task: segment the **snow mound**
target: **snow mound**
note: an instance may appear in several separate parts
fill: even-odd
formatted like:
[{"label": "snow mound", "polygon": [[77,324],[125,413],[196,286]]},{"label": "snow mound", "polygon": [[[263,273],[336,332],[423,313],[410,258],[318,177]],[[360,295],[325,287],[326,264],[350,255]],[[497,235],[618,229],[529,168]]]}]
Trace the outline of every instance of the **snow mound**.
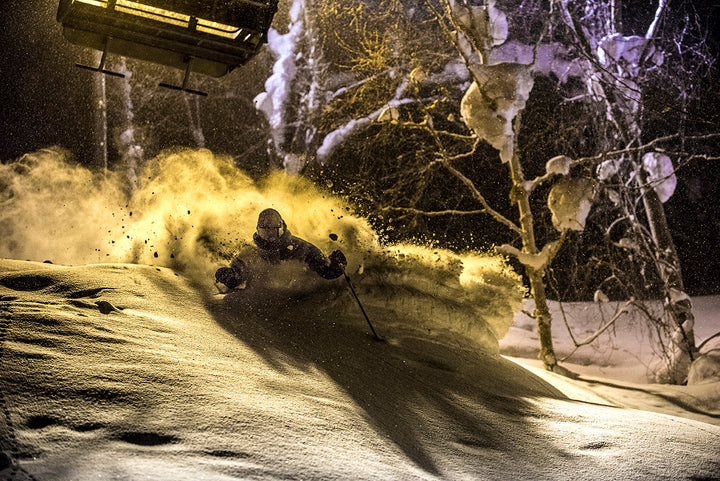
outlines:
[{"label": "snow mound", "polygon": [[[698,357],[692,364],[688,376],[687,385],[696,385],[706,383],[720,383],[720,349],[716,349]],[[720,398],[720,391],[718,394],[718,398]]]},{"label": "snow mound", "polygon": [[495,256],[481,256],[476,254],[458,255],[448,251],[408,245],[399,245],[373,255],[363,273],[355,277],[360,292],[373,313],[381,313],[380,318],[387,324],[410,326],[437,335],[441,332],[445,338],[453,337],[449,333],[459,334],[494,352],[498,351],[497,341],[506,334],[512,323],[513,313],[520,309],[524,291],[519,278],[508,266],[502,258]]}]

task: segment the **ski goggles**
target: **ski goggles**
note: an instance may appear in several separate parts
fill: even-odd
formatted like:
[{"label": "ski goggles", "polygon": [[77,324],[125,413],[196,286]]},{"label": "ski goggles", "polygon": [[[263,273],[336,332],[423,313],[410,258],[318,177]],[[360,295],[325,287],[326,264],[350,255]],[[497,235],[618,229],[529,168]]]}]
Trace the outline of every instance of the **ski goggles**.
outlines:
[{"label": "ski goggles", "polygon": [[282,236],[283,232],[282,226],[258,226],[257,228],[258,234],[260,237],[267,240],[272,239],[277,239]]}]

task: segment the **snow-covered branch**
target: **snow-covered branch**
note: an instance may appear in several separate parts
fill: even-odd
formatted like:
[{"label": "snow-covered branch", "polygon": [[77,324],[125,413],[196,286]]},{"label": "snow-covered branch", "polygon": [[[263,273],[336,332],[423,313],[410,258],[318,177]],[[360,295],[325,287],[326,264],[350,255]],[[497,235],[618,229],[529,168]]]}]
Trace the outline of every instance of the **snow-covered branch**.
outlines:
[{"label": "snow-covered branch", "polygon": [[414,215],[429,217],[437,217],[449,215],[468,215],[487,214],[486,209],[466,210],[449,209],[438,211],[427,211],[415,208],[407,207],[401,207],[387,206],[380,209],[385,212],[392,211],[399,211]]},{"label": "snow-covered branch", "polygon": [[571,166],[575,163],[572,158],[562,155],[560,155],[552,158],[546,163],[545,174],[530,181],[526,182],[525,186],[526,190],[530,193],[545,182],[553,178],[558,175],[564,176],[569,174]]},{"label": "snow-covered branch", "polygon": [[563,230],[560,237],[553,241],[547,243],[539,253],[534,253],[524,252],[512,246],[505,244],[498,247],[497,250],[504,254],[514,256],[525,266],[538,272],[543,272],[549,266],[561,247],[567,234],[567,230]]},{"label": "snow-covered branch", "polygon": [[394,99],[365,117],[357,119],[353,119],[326,135],[323,140],[322,144],[317,150],[317,159],[321,164],[326,162],[332,153],[350,137],[356,133],[370,126],[373,122],[377,121],[380,116],[389,109],[396,109],[403,105],[431,102],[435,98],[425,99],[403,98],[401,99]]},{"label": "snow-covered branch", "polygon": [[657,9],[653,19],[646,33],[645,38],[649,40],[653,38],[658,24],[664,10],[667,4],[667,0],[659,0]]},{"label": "snow-covered branch", "polygon": [[386,70],[365,78],[354,83],[346,86],[339,89],[334,92],[329,96],[328,101],[331,101],[342,95],[346,93],[362,86],[383,76],[391,74],[394,71],[391,69],[386,69]]},{"label": "snow-covered branch", "polygon": [[[574,160],[573,165],[593,165],[601,161],[633,153],[643,152],[653,150],[659,144],[682,138],[685,142],[694,141],[712,140],[720,138],[720,133],[713,133],[704,135],[692,136],[685,136],[679,133],[656,138],[649,142],[640,146],[630,147],[602,153],[592,156],[579,158]],[[696,154],[691,154],[695,157],[700,158],[704,158],[710,160],[718,158],[710,155]]]},{"label": "snow-covered branch", "polygon": [[717,332],[709,337],[703,341],[698,345],[698,350],[700,350],[710,341],[715,338],[720,337],[720,332]]}]

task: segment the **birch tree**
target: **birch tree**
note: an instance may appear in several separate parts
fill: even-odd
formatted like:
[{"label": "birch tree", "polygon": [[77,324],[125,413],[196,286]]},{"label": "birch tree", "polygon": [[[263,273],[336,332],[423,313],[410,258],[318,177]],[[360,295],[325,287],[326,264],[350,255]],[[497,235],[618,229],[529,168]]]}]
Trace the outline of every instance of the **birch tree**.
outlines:
[{"label": "birch tree", "polygon": [[[447,0],[443,17],[448,23],[451,36],[475,81],[464,97],[461,109],[465,123],[476,135],[498,149],[501,161],[508,165],[512,184],[511,200],[518,208],[520,221],[517,226],[488,207],[478,189],[465,177],[464,182],[489,214],[518,233],[523,247],[504,245],[498,249],[515,257],[523,264],[530,284],[541,343],[540,356],[548,369],[554,369],[556,361],[552,344],[551,318],[546,302],[544,277],[569,230],[582,230],[597,193],[598,183],[620,176],[620,185],[627,187],[622,196],[615,192],[615,197],[626,201],[624,216],[613,223],[627,222],[641,244],[629,246],[648,255],[660,281],[665,309],[672,325],[664,324],[664,316],[652,318],[658,328],[667,326],[670,346],[663,346],[661,352],[668,365],[658,379],[667,382],[683,382],[698,350],[695,344],[691,301],[685,291],[678,257],[662,206],[673,193],[676,181],[673,162],[666,152],[668,140],[681,139],[684,146],[690,147],[691,142],[717,138],[717,133],[693,135],[678,131],[644,142],[643,88],[647,83],[646,73],[662,66],[665,53],[653,43],[668,3],[660,0],[644,35],[622,35],[619,23],[621,2],[553,1],[543,29],[533,38],[521,38],[516,29],[511,39],[507,33],[524,11],[513,10],[510,2],[488,0],[483,3]],[[546,75],[551,73],[562,83],[565,76],[576,76],[582,79],[587,90],[575,99],[599,107],[603,117],[592,121],[604,126],[596,130],[607,134],[595,144],[602,153],[595,157],[575,159],[562,155],[547,161],[544,175],[530,181],[525,180],[518,143],[522,114],[533,87],[533,75]],[[548,197],[548,205],[559,236],[540,249],[537,244],[531,198],[538,186],[547,181],[554,181]],[[693,144],[693,153],[684,155],[676,161],[686,162],[693,158],[712,159],[712,155]],[[598,169],[595,178],[579,177],[571,173],[581,167]],[[443,156],[443,164],[459,178],[464,176],[448,163],[448,156]],[[714,60],[706,52],[700,58],[707,66]],[[650,309],[640,304],[639,309],[649,314]],[[627,311],[623,307],[614,320]],[[642,206],[642,215],[638,215],[637,206]]]},{"label": "birch tree", "polygon": [[[526,179],[518,145],[522,114],[533,87],[535,73],[554,72],[561,78],[568,75],[572,65],[557,61],[561,47],[548,43],[543,44],[543,31],[538,32],[534,39],[515,38],[512,44],[508,43],[510,16],[498,8],[496,1],[490,0],[479,6],[472,2],[445,0],[443,14],[438,14],[438,18],[446,23],[449,34],[472,75],[473,83],[463,99],[461,109],[463,120],[475,134],[498,150],[500,161],[507,165],[511,183],[510,200],[518,209],[519,223],[513,222],[491,209],[478,189],[470,181],[465,181],[487,213],[516,233],[520,239],[520,248],[508,244],[498,247],[499,251],[515,257],[523,266],[530,285],[530,291],[535,306],[532,315],[537,321],[540,340],[540,358],[547,370],[556,370],[557,360],[552,339],[552,318],[547,302],[545,279],[548,267],[559,250],[569,230],[582,230],[594,196],[595,186],[591,179],[571,175],[572,158],[557,156],[547,161],[544,175],[531,180]],[[557,238],[540,247],[535,232],[535,217],[531,203],[531,196],[542,183],[555,181],[546,201],[552,215],[553,224],[558,232]],[[450,159],[442,158],[445,167],[458,177],[464,176],[451,165]]]},{"label": "birch tree", "polygon": [[[673,25],[670,20],[669,1],[659,0],[652,14],[644,18],[645,31],[625,33],[621,14],[622,2],[618,0],[612,2],[556,0],[551,3],[558,15],[557,27],[564,30],[582,63],[587,90],[583,100],[601,106],[605,114],[595,121],[607,124],[604,153],[596,157],[577,160],[586,163],[599,163],[597,173],[605,192],[617,209],[619,216],[608,228],[608,237],[613,229],[628,233],[620,241],[627,254],[647,256],[660,282],[660,292],[664,299],[665,316],[652,317],[657,328],[666,332],[670,345],[663,351],[668,365],[658,380],[682,383],[686,378],[690,364],[698,355],[693,326],[694,320],[690,298],[685,291],[679,258],[670,232],[663,205],[673,194],[677,181],[675,175],[676,166],[697,159],[708,159],[713,155],[703,151],[702,141],[717,137],[717,133],[688,134],[681,126],[658,137],[649,136],[644,130],[648,123],[645,93],[660,78],[679,87],[679,91],[687,95],[689,86],[699,79],[673,78],[673,67],[665,64],[699,60],[700,70],[710,69],[714,60],[703,40],[692,42],[672,30],[677,27],[683,33],[693,28],[688,17]],[[684,146],[672,160],[673,143]],[[674,36],[671,42],[662,42],[667,35]]]}]

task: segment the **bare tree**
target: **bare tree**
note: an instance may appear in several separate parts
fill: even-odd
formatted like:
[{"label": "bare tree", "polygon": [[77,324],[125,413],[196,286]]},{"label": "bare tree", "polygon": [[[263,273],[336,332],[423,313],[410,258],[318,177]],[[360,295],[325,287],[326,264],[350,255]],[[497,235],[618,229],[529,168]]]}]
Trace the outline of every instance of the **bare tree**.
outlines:
[{"label": "bare tree", "polygon": [[[690,364],[698,355],[693,327],[694,321],[690,299],[686,293],[678,255],[668,225],[663,204],[674,192],[676,167],[694,159],[713,157],[703,151],[702,141],[710,139],[713,135],[690,135],[681,127],[649,140],[645,131],[647,124],[646,93],[660,77],[679,86],[682,101],[687,101],[688,88],[666,73],[678,68],[671,65],[691,60],[692,56],[681,49],[695,49],[703,71],[712,67],[713,57],[702,52],[704,40],[689,43],[688,38],[681,40],[675,25],[669,25],[668,1],[659,0],[654,11],[645,20],[646,30],[638,35],[624,32],[621,17],[622,2],[568,1],[553,1],[553,7],[558,15],[557,29],[565,28],[569,42],[583,61],[587,91],[583,100],[604,107],[604,115],[595,121],[607,124],[603,154],[578,161],[599,164],[598,175],[604,190],[620,216],[608,226],[607,238],[612,238],[618,230],[625,233],[619,244],[631,256],[645,256],[660,283],[660,294],[664,297],[665,315],[649,316],[658,329],[664,332],[668,344],[663,351],[669,368],[659,378],[664,381],[681,382],[685,380]],[[669,43],[662,40],[669,32],[658,33],[665,25],[674,37]],[[688,32],[688,17],[678,32]],[[674,46],[680,51],[674,55],[670,49]],[[684,147],[676,151],[673,156],[674,145]]]},{"label": "bare tree", "polygon": [[[497,8],[493,0],[482,5],[466,2],[448,0],[444,2],[445,12],[437,15],[441,22],[446,22],[450,36],[472,74],[473,84],[464,97],[461,108],[464,121],[478,136],[500,151],[500,161],[507,164],[511,183],[510,200],[518,209],[519,223],[514,223],[490,208],[474,184],[452,167],[446,155],[441,161],[455,176],[465,178],[464,182],[483,206],[483,210],[515,232],[520,238],[521,248],[503,244],[498,250],[515,257],[522,265],[528,278],[535,308],[531,316],[537,320],[540,340],[540,357],[547,370],[555,370],[557,362],[552,340],[552,318],[547,303],[545,277],[549,266],[561,247],[569,230],[584,230],[585,220],[593,200],[595,188],[593,180],[571,174],[572,159],[565,156],[554,157],[545,164],[545,174],[532,180],[526,179],[518,145],[522,114],[534,84],[533,75],[544,68],[538,61],[538,53],[543,38],[543,31],[536,37],[534,46],[527,45],[525,51],[531,54],[530,62],[513,61],[501,54],[493,59],[493,51],[508,40],[508,16]],[[535,231],[535,215],[530,198],[539,186],[548,181],[555,181],[547,199],[547,206],[552,213],[553,223],[559,234],[557,238],[539,247]],[[544,51],[555,57],[558,53],[555,46],[550,45]]]},{"label": "bare tree", "polygon": [[[293,71],[295,85],[284,98],[285,108],[266,110],[269,119],[280,119],[275,140],[288,167],[334,181],[333,187],[350,195],[362,209],[379,219],[379,225],[401,225],[406,235],[421,233],[432,241],[439,228],[458,232],[461,221],[471,233],[489,229],[480,216],[488,216],[506,230],[496,238],[504,243],[498,250],[515,258],[527,273],[541,340],[541,358],[549,370],[558,364],[552,344],[552,322],[546,300],[548,269],[567,236],[582,230],[597,198],[608,209],[608,198],[620,196],[626,204],[613,204],[605,213],[613,232],[630,219],[639,220],[632,228],[645,237],[643,246],[653,268],[669,282],[665,291],[678,309],[685,305],[673,259],[672,241],[663,222],[661,194],[669,179],[661,172],[668,162],[660,155],[670,138],[661,136],[643,143],[641,80],[625,57],[599,56],[602,38],[610,51],[612,34],[618,43],[622,6],[620,2],[537,2],[428,0],[423,5],[397,0],[356,0],[349,2],[295,0],[304,7],[294,17],[314,39],[298,44],[277,62],[300,58]],[[564,109],[579,107],[557,123],[549,135],[559,139],[552,155],[536,155],[524,120],[526,108],[539,79],[554,85]],[[644,33],[638,43],[644,60],[657,58]],[[510,178],[509,187],[498,188],[498,175]],[[622,264],[642,272],[643,266],[630,259]],[[626,164],[605,176],[619,159]],[[688,320],[679,323],[690,340]],[[516,212],[502,204],[502,191]],[[632,259],[634,252],[617,250]]]},{"label": "bare tree", "polygon": [[[266,92],[256,99],[257,107],[266,114],[271,127],[274,147],[282,159],[285,170],[297,173],[314,163],[326,163],[344,143],[376,123],[396,116],[400,107],[413,105],[428,106],[440,98],[437,94],[422,95],[420,85],[434,83],[437,79],[428,78],[426,69],[447,53],[447,45],[439,52],[432,51],[434,25],[415,28],[424,21],[421,17],[424,12],[399,0],[354,0],[346,2],[334,2],[327,0],[293,0],[288,31],[281,36],[271,35],[270,44],[277,56],[274,73],[266,84]],[[458,83],[464,79],[453,78]]]}]

